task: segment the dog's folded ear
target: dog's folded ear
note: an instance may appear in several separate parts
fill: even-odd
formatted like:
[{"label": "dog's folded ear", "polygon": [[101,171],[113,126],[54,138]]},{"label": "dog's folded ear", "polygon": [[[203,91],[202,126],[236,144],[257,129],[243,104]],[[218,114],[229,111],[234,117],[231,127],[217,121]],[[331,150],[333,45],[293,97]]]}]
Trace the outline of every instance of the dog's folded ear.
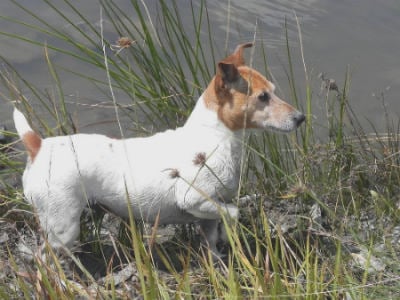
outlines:
[{"label": "dog's folded ear", "polygon": [[222,80],[224,84],[235,82],[240,77],[239,72],[237,68],[245,64],[245,61],[243,55],[243,50],[246,48],[252,47],[254,43],[245,43],[237,46],[234,52],[223,60],[217,64],[217,75],[219,75]]},{"label": "dog's folded ear", "polygon": [[224,84],[235,82],[239,77],[239,72],[237,68],[233,63],[228,63],[223,61],[218,63],[218,68],[217,73],[221,78]]}]

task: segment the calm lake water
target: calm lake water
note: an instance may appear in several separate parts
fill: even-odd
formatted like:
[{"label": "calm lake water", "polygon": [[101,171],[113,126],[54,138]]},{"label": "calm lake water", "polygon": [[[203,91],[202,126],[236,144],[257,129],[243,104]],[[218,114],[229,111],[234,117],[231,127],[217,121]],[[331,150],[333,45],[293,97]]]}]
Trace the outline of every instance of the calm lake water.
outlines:
[{"label": "calm lake water", "polygon": [[[387,107],[396,123],[400,112],[400,0],[269,0],[258,0],[248,1],[238,0],[224,1],[207,1],[215,39],[221,42],[217,47],[219,58],[223,58],[226,48],[232,51],[237,43],[254,40],[266,45],[271,71],[280,87],[279,95],[289,101],[290,90],[284,70],[287,66],[284,25],[285,17],[289,25],[289,36],[294,49],[295,72],[299,90],[304,97],[304,73],[301,60],[295,16],[296,13],[301,25],[306,63],[315,83],[313,94],[315,113],[314,118],[316,123],[325,124],[325,98],[318,96],[320,83],[316,76],[323,71],[330,78],[334,78],[341,88],[348,66],[351,74],[350,99],[354,110],[360,117],[367,131],[372,131],[367,122],[372,122],[378,130],[384,130],[385,126],[382,102],[375,96],[384,93]],[[78,121],[79,131],[112,134],[118,133],[112,110],[104,108],[90,108],[76,103],[91,104],[106,101],[110,101],[91,84],[74,75],[60,71],[59,75],[70,104],[69,108]],[[56,95],[56,87],[49,73],[43,48],[28,44],[0,34],[0,55],[13,64],[24,78],[36,85],[39,89],[53,91]],[[38,0],[17,0],[22,6],[35,12],[42,18],[66,32],[70,29],[65,21],[54,13],[46,4]],[[43,34],[4,19],[0,19],[0,31],[20,35],[42,42],[49,38]],[[79,9],[96,27],[99,23],[100,10],[98,2],[94,1],[72,1]],[[0,1],[0,15],[31,23],[35,21],[14,4],[8,1]],[[0,123],[12,128],[11,113],[13,106],[2,98],[0,102]],[[58,54],[52,56],[53,64],[78,69],[82,68],[79,62],[69,57]],[[181,14],[188,26],[192,26],[190,1],[178,1]],[[66,15],[72,18],[77,16],[61,1],[51,1],[61,8]],[[105,74],[89,68],[85,71],[93,77],[105,78]],[[128,13],[130,9],[129,0],[115,1]],[[152,15],[157,2],[147,0],[146,3]],[[256,53],[254,67],[261,60],[262,52]],[[26,95],[34,104],[34,97],[27,91]],[[105,26],[106,34],[112,36],[112,32]],[[2,94],[8,95],[7,90],[1,90]],[[124,99],[117,100],[123,103]]]}]

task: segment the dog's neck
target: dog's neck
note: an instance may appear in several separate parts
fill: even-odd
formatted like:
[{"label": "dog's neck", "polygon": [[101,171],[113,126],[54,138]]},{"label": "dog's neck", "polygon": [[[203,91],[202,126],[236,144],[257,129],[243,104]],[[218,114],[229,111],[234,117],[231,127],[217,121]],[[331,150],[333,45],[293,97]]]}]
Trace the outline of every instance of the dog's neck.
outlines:
[{"label": "dog's neck", "polygon": [[247,134],[242,130],[233,131],[227,127],[219,117],[217,111],[207,106],[205,99],[206,93],[199,98],[191,115],[182,129],[188,134],[188,143],[191,139],[195,139],[194,144],[201,143],[206,149],[210,149],[216,154],[216,152],[220,152],[224,158],[234,163],[234,169],[239,170],[243,152],[244,151],[247,138]]},{"label": "dog's neck", "polygon": [[[221,140],[231,140],[231,142],[235,142],[242,143],[243,138],[244,134],[243,130],[239,130],[233,131],[227,127],[219,117],[217,111],[210,107],[206,105],[206,93],[204,93],[198,100],[192,113],[183,128],[188,129],[195,134],[201,134],[207,137],[213,137],[217,138]],[[202,138],[199,135],[198,138]]]}]

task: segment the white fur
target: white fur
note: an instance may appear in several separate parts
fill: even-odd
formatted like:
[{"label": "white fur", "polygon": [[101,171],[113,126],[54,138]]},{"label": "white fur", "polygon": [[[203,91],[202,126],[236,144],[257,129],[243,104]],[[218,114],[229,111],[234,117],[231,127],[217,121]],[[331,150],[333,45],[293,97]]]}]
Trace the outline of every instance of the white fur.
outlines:
[{"label": "white fur", "polygon": [[[202,96],[186,124],[181,128],[156,134],[150,137],[118,140],[95,134],[80,134],[47,138],[42,141],[41,148],[33,164],[28,165],[23,175],[24,196],[36,207],[42,226],[48,234],[48,240],[53,247],[65,246],[70,247],[79,234],[79,222],[82,211],[88,202],[96,202],[106,206],[120,216],[127,217],[129,208],[137,219],[141,219],[147,222],[153,222],[159,217],[160,224],[179,223],[188,223],[200,220],[211,220],[201,223],[208,242],[211,249],[216,252],[215,244],[218,239],[217,232],[217,222],[223,214],[235,219],[238,215],[238,208],[229,202],[238,189],[239,177],[239,168],[242,146],[242,131],[232,132],[218,119],[216,113],[206,108]],[[21,112],[15,111],[16,128],[23,128],[22,133],[31,130]],[[199,153],[206,156],[205,165],[192,162]]]},{"label": "white fur", "polygon": [[16,129],[20,137],[21,137],[28,132],[32,131],[32,130],[27,121],[25,117],[19,110],[15,109],[13,113],[13,116]]}]

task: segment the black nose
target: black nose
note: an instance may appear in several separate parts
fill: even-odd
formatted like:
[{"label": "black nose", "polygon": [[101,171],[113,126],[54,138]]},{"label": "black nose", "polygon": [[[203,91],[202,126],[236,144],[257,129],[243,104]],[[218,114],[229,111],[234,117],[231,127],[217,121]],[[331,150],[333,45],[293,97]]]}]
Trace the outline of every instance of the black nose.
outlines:
[{"label": "black nose", "polygon": [[303,113],[299,112],[294,116],[294,120],[297,126],[299,126],[303,123],[305,119],[305,115]]}]

